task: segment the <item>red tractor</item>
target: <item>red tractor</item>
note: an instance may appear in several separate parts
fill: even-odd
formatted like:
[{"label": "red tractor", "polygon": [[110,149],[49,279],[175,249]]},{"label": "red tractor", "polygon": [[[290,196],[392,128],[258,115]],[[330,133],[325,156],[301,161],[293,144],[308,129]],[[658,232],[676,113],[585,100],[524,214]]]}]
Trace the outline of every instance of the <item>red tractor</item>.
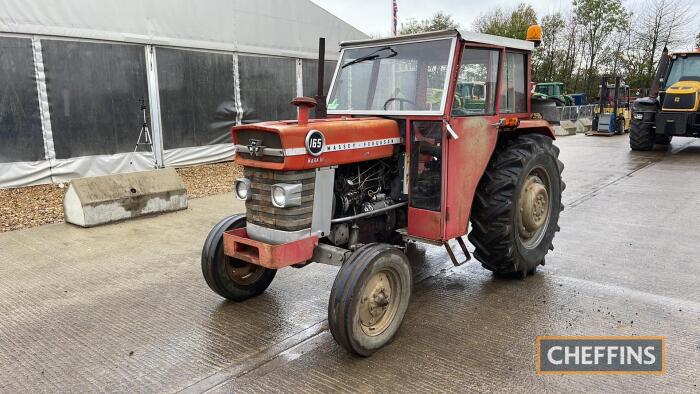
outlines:
[{"label": "red tractor", "polygon": [[[475,248],[474,257],[497,275],[525,278],[543,264],[558,228],[563,182],[552,126],[531,113],[529,80],[532,42],[454,30],[381,39],[344,42],[328,96],[328,117],[309,120],[309,111],[317,102],[309,98],[294,98],[299,113],[298,120],[276,121],[233,127],[232,136],[237,149],[236,162],[244,167],[244,177],[235,181],[235,197],[245,201],[246,213],[231,216],[218,223],[207,237],[202,254],[202,272],[211,289],[229,300],[242,301],[264,292],[280,268],[322,263],[340,267],[331,291],[328,309],[329,328],[336,341],[349,351],[366,357],[389,342],[399,329],[412,292],[412,270],[405,253],[408,244],[418,242],[444,246],[455,266],[471,258],[461,237],[466,234]],[[459,86],[484,86],[483,95],[461,97]],[[456,240],[467,259],[458,262],[449,241]]]}]

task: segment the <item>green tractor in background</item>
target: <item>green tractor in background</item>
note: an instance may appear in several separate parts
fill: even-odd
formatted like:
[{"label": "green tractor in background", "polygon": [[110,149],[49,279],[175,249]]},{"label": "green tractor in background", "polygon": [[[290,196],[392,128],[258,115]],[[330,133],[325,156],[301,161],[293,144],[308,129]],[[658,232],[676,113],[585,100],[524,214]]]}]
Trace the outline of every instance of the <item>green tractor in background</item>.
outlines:
[{"label": "green tractor in background", "polygon": [[553,100],[557,106],[574,106],[574,100],[571,96],[565,93],[564,83],[560,82],[547,82],[545,83],[537,83],[533,92],[532,97],[536,99],[545,100]]},{"label": "green tractor in background", "polygon": [[484,113],[486,96],[486,85],[482,82],[462,82],[456,84],[455,89],[454,96],[453,115],[464,115]]}]

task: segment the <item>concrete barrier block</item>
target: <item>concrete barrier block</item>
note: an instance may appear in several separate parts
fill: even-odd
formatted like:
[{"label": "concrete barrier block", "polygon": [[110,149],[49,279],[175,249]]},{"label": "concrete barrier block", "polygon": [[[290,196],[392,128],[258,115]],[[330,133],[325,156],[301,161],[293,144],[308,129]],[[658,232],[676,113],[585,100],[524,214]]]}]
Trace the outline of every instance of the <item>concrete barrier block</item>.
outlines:
[{"label": "concrete barrier block", "polygon": [[563,129],[566,134],[563,135],[575,135],[576,133],[576,126],[574,122],[570,120],[562,120],[560,123],[561,128]]},{"label": "concrete barrier block", "polygon": [[552,125],[552,128],[553,126],[555,132],[555,136],[568,136],[573,134],[567,129],[563,127],[561,126],[563,125]]},{"label": "concrete barrier block", "polygon": [[79,178],[71,181],[64,199],[64,207],[65,221],[83,227],[90,227],[147,215],[187,209],[187,194],[185,186],[174,168],[159,170],[119,174],[95,177]]},{"label": "concrete barrier block", "polygon": [[592,130],[592,120],[589,118],[584,118],[582,119],[578,119],[576,123],[577,125],[577,132],[580,133],[585,133]]}]

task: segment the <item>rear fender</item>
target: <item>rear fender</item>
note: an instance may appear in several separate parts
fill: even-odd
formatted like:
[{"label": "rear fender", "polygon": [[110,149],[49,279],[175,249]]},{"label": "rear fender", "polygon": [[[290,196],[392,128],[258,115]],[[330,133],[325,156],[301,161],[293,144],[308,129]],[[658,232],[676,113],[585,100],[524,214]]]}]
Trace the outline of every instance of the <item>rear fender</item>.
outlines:
[{"label": "rear fender", "polygon": [[501,135],[529,134],[533,133],[547,136],[555,140],[555,132],[552,126],[545,120],[541,120],[537,119],[535,120],[521,120],[517,128],[508,130],[509,129],[504,129],[500,131]]}]

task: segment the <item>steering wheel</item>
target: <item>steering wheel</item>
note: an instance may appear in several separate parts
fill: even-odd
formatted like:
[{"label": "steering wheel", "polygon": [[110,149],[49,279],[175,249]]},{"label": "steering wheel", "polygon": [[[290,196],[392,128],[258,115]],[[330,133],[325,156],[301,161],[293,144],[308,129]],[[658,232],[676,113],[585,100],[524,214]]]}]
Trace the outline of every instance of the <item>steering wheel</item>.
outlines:
[{"label": "steering wheel", "polygon": [[400,104],[400,110],[403,110],[403,103],[406,103],[411,104],[415,106],[415,103],[409,100],[402,98],[396,97],[392,97],[388,99],[387,99],[384,104],[382,109],[387,110],[387,105],[394,101],[398,101]]}]

